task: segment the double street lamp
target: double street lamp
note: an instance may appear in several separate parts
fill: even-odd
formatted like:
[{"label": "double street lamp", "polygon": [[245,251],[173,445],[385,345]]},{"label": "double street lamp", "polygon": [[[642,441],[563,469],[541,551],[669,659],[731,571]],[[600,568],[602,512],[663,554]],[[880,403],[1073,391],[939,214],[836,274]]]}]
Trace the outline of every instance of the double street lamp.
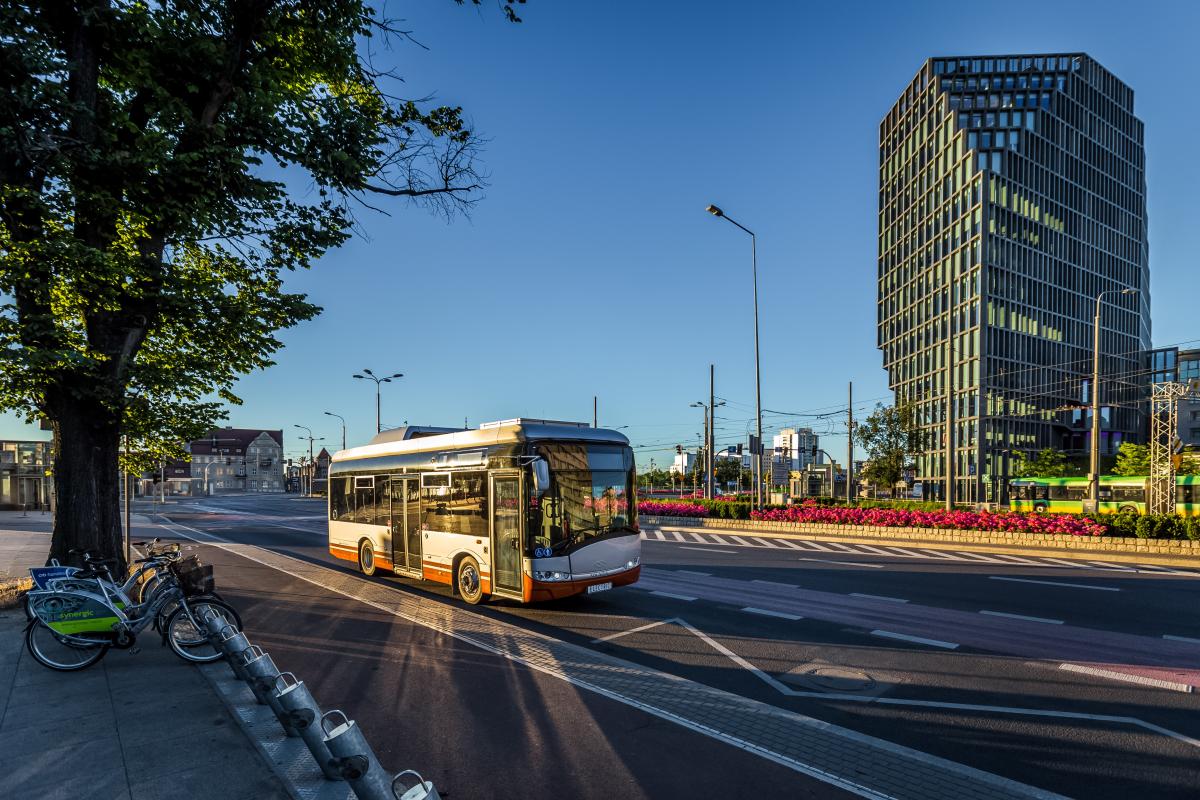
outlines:
[{"label": "double street lamp", "polygon": [[308,461],[309,470],[307,496],[312,496],[313,479],[315,476],[315,464],[313,456],[313,443],[316,441],[324,441],[324,437],[313,437],[311,429],[306,426],[295,424],[293,426],[307,431],[309,435],[302,437],[298,437],[302,440],[307,440],[309,444],[309,454]]},{"label": "double street lamp", "polygon": [[1095,303],[1093,343],[1092,396],[1092,417],[1090,451],[1089,480],[1090,489],[1089,498],[1092,513],[1097,513],[1099,509],[1100,448],[1099,444],[1101,431],[1100,410],[1100,356],[1101,302],[1104,296],[1110,294],[1137,294],[1137,289],[1127,287],[1120,289],[1111,289],[1100,292],[1096,297]]},{"label": "double street lamp", "polygon": [[400,378],[404,377],[402,373],[396,373],[385,377],[377,376],[369,369],[364,368],[361,373],[354,374],[353,377],[357,379],[369,379],[374,381],[376,385],[376,411],[377,433],[381,432],[380,411],[380,388],[382,383],[390,382],[395,378]]},{"label": "double street lamp", "polygon": [[717,206],[709,205],[706,210],[718,218],[723,218],[751,236],[752,248],[752,269],[754,316],[754,346],[756,394],[757,451],[752,454],[755,479],[754,503],[756,508],[762,508],[762,427],[761,382],[759,344],[759,325],[756,258],[756,237],[752,231],[729,217]]}]

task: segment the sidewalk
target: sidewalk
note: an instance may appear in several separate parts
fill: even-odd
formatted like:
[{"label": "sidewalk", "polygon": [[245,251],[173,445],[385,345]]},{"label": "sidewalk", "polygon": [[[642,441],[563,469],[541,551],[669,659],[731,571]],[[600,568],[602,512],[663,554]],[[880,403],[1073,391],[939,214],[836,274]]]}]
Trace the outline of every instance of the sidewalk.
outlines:
[{"label": "sidewalk", "polygon": [[[180,661],[151,630],[139,636],[140,653],[111,649],[100,663],[77,673],[61,673],[46,669],[32,659],[24,647],[25,614],[19,607],[0,611],[0,796],[44,800],[180,800],[218,796],[225,800],[287,800],[289,795],[197,667]],[[29,516],[21,526],[7,513],[0,517],[0,573],[23,574],[29,566],[43,564],[48,547],[49,514],[40,531]]]}]

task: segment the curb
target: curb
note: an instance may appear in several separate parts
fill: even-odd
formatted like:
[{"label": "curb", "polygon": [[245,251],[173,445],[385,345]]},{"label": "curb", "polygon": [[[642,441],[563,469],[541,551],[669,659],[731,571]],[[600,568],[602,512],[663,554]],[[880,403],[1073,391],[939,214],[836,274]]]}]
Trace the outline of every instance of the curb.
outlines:
[{"label": "curb", "polygon": [[[717,524],[725,521],[693,517],[662,517],[647,515],[641,519],[647,524],[697,528],[728,532],[733,535],[751,535],[763,538],[840,542],[852,544],[909,546],[935,550],[946,550],[1062,558],[1087,562],[1095,560],[1110,562],[1170,566],[1200,567],[1200,557],[1176,556],[1148,553],[1124,552],[1109,550],[1085,550],[1013,544],[980,544],[971,542],[899,536],[892,537],[812,532],[781,533],[776,529],[762,529],[750,527],[722,527]],[[750,522],[746,520],[730,520],[730,522]],[[1120,541],[1108,537],[1107,542]]]}]

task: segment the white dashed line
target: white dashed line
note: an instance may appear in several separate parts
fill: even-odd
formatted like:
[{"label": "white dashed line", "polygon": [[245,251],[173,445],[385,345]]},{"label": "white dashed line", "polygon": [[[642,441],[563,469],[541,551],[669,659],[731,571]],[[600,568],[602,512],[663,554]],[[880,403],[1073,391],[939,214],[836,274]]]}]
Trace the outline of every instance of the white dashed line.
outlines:
[{"label": "white dashed line", "polygon": [[690,602],[696,600],[696,597],[689,596],[655,590],[650,592],[650,594],[677,600]]},{"label": "white dashed line", "polygon": [[752,579],[752,583],[760,584],[777,587],[791,589],[798,588],[793,584],[786,583],[767,580]]},{"label": "white dashed line", "polygon": [[855,567],[883,569],[887,565],[864,562],[852,562],[828,559],[807,557],[803,557],[797,560],[804,561],[813,562],[821,564],[834,564]]},{"label": "white dashed line", "polygon": [[696,551],[712,553],[734,554],[738,551],[717,549],[713,546],[701,547],[681,545],[679,549],[693,550]]},{"label": "white dashed line", "polygon": [[900,603],[908,603],[909,600],[899,598],[869,594],[851,592],[850,596],[866,599],[877,600]]},{"label": "white dashed line", "polygon": [[1200,644],[1200,639],[1188,637],[1166,634],[1161,637],[1166,640],[1195,644]]},{"label": "white dashed line", "polygon": [[1045,585],[1068,588],[1120,592],[1121,588],[1078,584],[1021,578],[1002,576],[989,576],[989,579],[1003,581]]},{"label": "white dashed line", "polygon": [[983,615],[1007,618],[1016,620],[1047,624],[1061,625],[1064,624],[1064,620],[1058,620],[1010,613],[984,610],[978,612]]},{"label": "white dashed line", "polygon": [[805,619],[802,616],[776,611],[751,607],[746,607],[741,609],[743,612],[795,621]]},{"label": "white dashed line", "polygon": [[957,649],[960,644],[913,636],[905,634],[879,630],[872,630],[871,635],[932,646],[944,649]]},{"label": "white dashed line", "polygon": [[679,574],[684,574],[699,577],[711,577],[711,573],[697,571],[687,570],[674,570]]}]

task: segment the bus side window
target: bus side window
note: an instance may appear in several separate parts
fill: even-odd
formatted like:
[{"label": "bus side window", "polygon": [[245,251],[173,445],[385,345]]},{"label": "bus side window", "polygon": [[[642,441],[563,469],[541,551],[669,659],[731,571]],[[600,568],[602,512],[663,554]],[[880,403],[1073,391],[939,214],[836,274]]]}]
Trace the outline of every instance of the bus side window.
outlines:
[{"label": "bus side window", "polygon": [[369,477],[353,477],[354,489],[355,510],[353,516],[353,521],[360,524],[374,524],[375,488],[373,475]]},{"label": "bus side window", "polygon": [[330,477],[329,482],[329,492],[330,496],[329,511],[330,520],[339,521],[348,521],[349,513],[348,490],[349,480],[345,477]]}]

